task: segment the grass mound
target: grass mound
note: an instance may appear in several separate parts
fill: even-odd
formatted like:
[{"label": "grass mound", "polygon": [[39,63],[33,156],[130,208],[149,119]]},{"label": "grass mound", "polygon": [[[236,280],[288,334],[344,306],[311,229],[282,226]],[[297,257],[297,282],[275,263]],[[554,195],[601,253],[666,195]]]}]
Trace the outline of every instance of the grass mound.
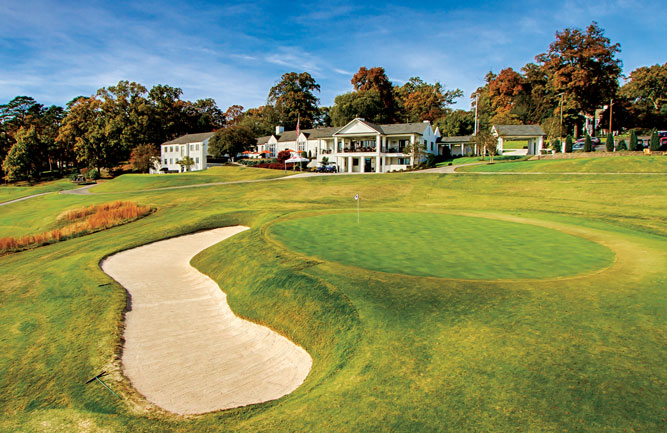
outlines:
[{"label": "grass mound", "polygon": [[28,235],[20,237],[6,237],[0,238],[0,253],[18,252],[26,249],[56,242],[106,229],[133,221],[150,213],[152,209],[148,206],[140,206],[132,202],[117,201],[98,205],[94,205],[72,210],[63,213],[57,217],[56,222],[58,228],[37,234]]},{"label": "grass mound", "polygon": [[599,157],[568,159],[542,160],[509,162],[500,164],[468,166],[457,168],[458,172],[522,172],[545,173],[667,173],[667,158],[660,156],[621,156],[617,157]]},{"label": "grass mound", "polygon": [[274,224],[270,230],[271,235],[295,251],[329,261],[385,272],[421,276],[462,279],[478,279],[545,278],[574,275],[598,269],[610,264],[614,254],[605,247],[582,238],[546,228],[490,219],[456,215],[421,213],[397,213],[373,212],[363,214],[358,225],[356,213],[341,213],[294,219]]}]

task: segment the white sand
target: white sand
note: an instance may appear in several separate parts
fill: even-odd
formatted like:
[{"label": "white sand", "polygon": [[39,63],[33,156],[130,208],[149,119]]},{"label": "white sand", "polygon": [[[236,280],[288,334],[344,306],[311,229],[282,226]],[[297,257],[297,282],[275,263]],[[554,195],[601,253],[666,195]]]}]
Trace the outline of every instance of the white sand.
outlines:
[{"label": "white sand", "polygon": [[137,390],[149,400],[165,410],[179,414],[195,414],[231,408],[273,400],[292,392],[303,383],[312,365],[312,359],[306,351],[286,338],[267,328],[239,318],[232,313],[226,301],[226,296],[215,282],[192,267],[188,262],[199,252],[227,238],[247,229],[247,227],[236,226],[211,230],[161,241],[118,253],[107,258],[102,264],[102,269],[127,289],[131,297],[131,310],[127,312],[122,360],[124,372]]}]

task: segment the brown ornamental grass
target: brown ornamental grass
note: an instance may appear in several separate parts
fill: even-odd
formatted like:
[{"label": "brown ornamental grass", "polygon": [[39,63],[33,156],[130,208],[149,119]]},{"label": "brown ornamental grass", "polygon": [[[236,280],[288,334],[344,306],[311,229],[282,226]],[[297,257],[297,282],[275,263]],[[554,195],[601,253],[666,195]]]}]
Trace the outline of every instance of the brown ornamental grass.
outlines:
[{"label": "brown ornamental grass", "polygon": [[53,243],[103,230],[133,221],[149,214],[153,209],[148,206],[141,206],[129,201],[115,201],[71,210],[63,213],[57,217],[56,224],[57,228],[37,234],[33,234],[20,237],[6,237],[0,238],[0,254],[20,251],[31,248]]}]

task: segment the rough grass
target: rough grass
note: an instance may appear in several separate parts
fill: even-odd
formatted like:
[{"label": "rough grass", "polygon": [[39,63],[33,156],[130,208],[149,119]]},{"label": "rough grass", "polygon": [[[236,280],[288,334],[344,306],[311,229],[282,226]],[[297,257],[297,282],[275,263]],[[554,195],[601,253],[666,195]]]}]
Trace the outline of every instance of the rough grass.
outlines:
[{"label": "rough grass", "polygon": [[213,167],[204,171],[170,174],[127,174],[120,176],[112,181],[103,183],[93,188],[91,192],[96,193],[125,192],[179,186],[221,182],[245,181],[249,180],[279,178],[285,175],[281,172],[266,170],[262,170],[245,167],[225,166]]},{"label": "rough grass", "polygon": [[17,237],[12,236],[0,238],[0,254],[20,251],[69,239],[130,222],[147,215],[151,212],[151,208],[147,206],[140,206],[132,202],[118,201],[99,205],[95,205],[67,211],[57,217],[56,222],[60,227],[45,232]]},{"label": "rough grass", "polygon": [[[549,175],[446,175],[407,173],[358,176],[333,176],[248,184],[136,193],[141,202],[161,209],[149,218],[57,244],[0,257],[0,326],[3,332],[0,354],[0,431],[181,432],[238,431],[338,431],[561,432],[661,431],[664,427],[665,369],[667,226],[665,219],[667,181],[661,176],[594,176],[587,183],[571,176]],[[305,383],[292,394],[274,402],[184,419],[149,409],[122,376],[118,358],[122,341],[122,313],[127,304],[125,292],[99,269],[98,261],[112,252],[182,233],[241,222],[253,228],[200,254],[193,263],[221,284],[235,313],[266,324],[302,344],[314,358],[313,370]],[[604,271],[562,280],[465,281],[402,275],[390,275],[306,258],[273,242],[268,232],[272,224],[304,212],[354,210],[357,191],[370,211],[459,213],[539,226],[593,240],[614,252],[617,261]],[[0,215],[0,233],[8,233],[7,223],[31,231],[70,209],[122,197],[111,194],[101,197],[50,195],[4,207]],[[124,397],[122,403],[98,384],[83,384],[102,370],[111,371],[105,382]]]},{"label": "rough grass", "polygon": [[348,265],[384,272],[443,278],[474,279],[548,278],[588,272],[610,265],[614,254],[602,246],[581,238],[541,227],[469,216],[423,213],[389,213],[364,211],[358,223],[356,213],[339,213],[293,219],[271,226],[271,235],[290,248],[308,255]]},{"label": "rough grass", "polygon": [[667,173],[667,157],[661,156],[623,156],[612,158],[587,158],[548,160],[520,161],[508,163],[471,166],[458,168],[457,171],[466,172],[530,172],[553,173]]},{"label": "rough grass", "polygon": [[34,185],[30,185],[25,183],[20,183],[17,185],[0,185],[0,203],[32,195],[63,190],[73,189],[79,186],[66,179],[61,179],[61,180],[38,183]]}]

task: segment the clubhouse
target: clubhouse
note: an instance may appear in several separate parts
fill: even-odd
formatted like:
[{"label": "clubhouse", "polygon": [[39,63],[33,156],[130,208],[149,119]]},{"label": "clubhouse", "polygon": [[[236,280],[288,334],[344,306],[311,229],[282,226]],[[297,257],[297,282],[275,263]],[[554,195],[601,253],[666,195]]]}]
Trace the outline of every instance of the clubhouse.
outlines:
[{"label": "clubhouse", "polygon": [[425,153],[438,154],[437,142],[440,135],[438,128],[434,128],[429,121],[414,123],[388,124],[378,125],[368,122],[361,118],[356,118],[343,127],[329,127],[300,130],[298,136],[296,131],[285,131],[283,127],[277,126],[274,134],[257,138],[257,152],[272,158],[285,149],[298,154],[305,152],[308,157],[321,162],[325,158],[331,163],[335,163],[341,172],[372,172],[381,173],[405,169],[417,162],[406,148],[410,146],[422,146]]}]

